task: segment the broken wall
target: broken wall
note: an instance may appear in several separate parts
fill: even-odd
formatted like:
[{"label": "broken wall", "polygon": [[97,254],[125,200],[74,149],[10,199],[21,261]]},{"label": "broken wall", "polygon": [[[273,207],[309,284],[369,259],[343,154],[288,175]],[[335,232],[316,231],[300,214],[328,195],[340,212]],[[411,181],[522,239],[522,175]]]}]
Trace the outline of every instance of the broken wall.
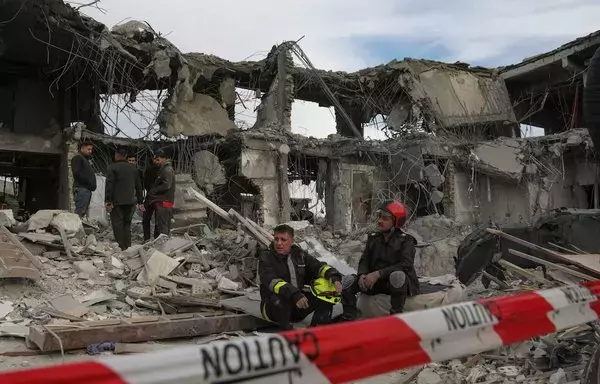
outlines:
[{"label": "broken wall", "polygon": [[441,127],[463,126],[481,123],[500,122],[510,122],[516,126],[517,123],[508,92],[503,79],[488,70],[467,70],[466,65],[462,70],[457,67],[424,60],[406,60],[398,64],[407,67],[410,71],[402,75],[401,81],[405,86],[412,100],[424,110],[430,112]]},{"label": "broken wall", "polygon": [[261,201],[261,213],[262,221],[265,226],[275,226],[280,223],[290,221],[290,200],[289,189],[287,179],[287,156],[289,152],[289,148],[286,144],[270,143],[265,141],[253,139],[248,139],[241,153],[240,174],[249,179],[260,189]]},{"label": "broken wall", "polygon": [[345,163],[339,160],[331,160],[328,167],[328,181],[326,189],[326,216],[328,224],[332,227],[334,231],[340,231],[349,232],[355,229],[367,226],[371,223],[371,216],[373,201],[374,187],[377,183],[374,178],[376,167],[369,165]]}]

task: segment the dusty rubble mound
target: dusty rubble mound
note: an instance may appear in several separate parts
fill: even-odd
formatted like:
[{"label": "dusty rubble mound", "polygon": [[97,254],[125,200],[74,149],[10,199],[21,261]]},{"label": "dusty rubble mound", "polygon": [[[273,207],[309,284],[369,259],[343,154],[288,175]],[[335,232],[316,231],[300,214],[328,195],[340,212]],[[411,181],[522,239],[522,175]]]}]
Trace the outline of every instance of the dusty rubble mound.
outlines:
[{"label": "dusty rubble mound", "polygon": [[[7,368],[46,364],[52,360],[34,360],[26,355],[82,349],[89,355],[145,352],[159,347],[156,339],[186,338],[187,342],[203,343],[225,337],[237,337],[245,332],[268,326],[263,320],[226,303],[240,297],[258,301],[256,252],[268,239],[268,232],[249,221],[240,219],[237,228],[212,230],[203,224],[175,229],[171,238],[164,236],[142,245],[139,224],[134,225],[134,241],[140,244],[120,252],[108,228],[93,227],[80,221],[77,216],[62,211],[42,211],[27,223],[15,223],[10,231],[1,226],[0,239],[0,273],[0,337],[11,340],[28,338],[29,350],[22,346],[10,351],[0,347],[0,356],[6,352],[10,357],[2,365]],[[475,356],[397,373],[418,383],[568,383],[582,378],[596,345],[595,335],[591,326],[581,326],[561,333]],[[463,230],[445,217],[427,217],[411,222],[410,230],[419,241],[418,265],[421,275],[447,273]],[[318,257],[332,257],[331,252],[341,256],[336,265],[341,271],[355,268],[363,248],[368,229],[348,235],[328,232],[306,222],[293,222],[300,245],[316,251]],[[469,290],[473,298],[504,294],[502,290],[486,289],[475,283]],[[19,269],[5,257],[6,250],[14,250],[16,259],[27,263],[27,267]],[[524,281],[512,281],[511,286],[522,287]],[[84,354],[78,353],[67,358],[81,358]],[[178,327],[184,331],[172,333]]]}]

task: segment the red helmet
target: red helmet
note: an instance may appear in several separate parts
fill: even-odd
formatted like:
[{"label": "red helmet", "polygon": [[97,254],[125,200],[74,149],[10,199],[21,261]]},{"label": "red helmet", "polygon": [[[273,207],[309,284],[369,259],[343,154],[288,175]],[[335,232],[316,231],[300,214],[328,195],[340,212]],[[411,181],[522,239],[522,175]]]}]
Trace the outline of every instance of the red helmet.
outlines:
[{"label": "red helmet", "polygon": [[380,208],[380,212],[384,212],[390,214],[394,219],[394,223],[395,227],[399,229],[406,223],[407,217],[407,210],[403,204],[396,200],[388,200],[383,202]]}]

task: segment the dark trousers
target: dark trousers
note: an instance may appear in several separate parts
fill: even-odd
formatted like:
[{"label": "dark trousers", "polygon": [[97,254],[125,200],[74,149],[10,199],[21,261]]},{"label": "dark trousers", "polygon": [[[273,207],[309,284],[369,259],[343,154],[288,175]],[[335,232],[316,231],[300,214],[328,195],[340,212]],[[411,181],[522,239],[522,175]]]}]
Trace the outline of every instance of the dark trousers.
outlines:
[{"label": "dark trousers", "polygon": [[359,284],[359,276],[352,275],[353,280],[350,286],[342,291],[342,302],[345,316],[353,318],[357,317],[357,299],[356,295],[360,292],[367,295],[386,294],[391,296],[391,313],[402,313],[408,294],[408,283],[406,278],[402,287],[395,287],[390,283],[389,278],[387,279],[380,278],[369,291],[361,290]]},{"label": "dark trousers", "polygon": [[[162,203],[158,202],[153,204],[154,206],[155,218],[155,222],[158,230],[158,234],[164,234],[169,235],[170,233],[172,216],[173,216],[173,208],[165,208]],[[156,237],[156,231],[155,234]]]},{"label": "dark trousers", "polygon": [[[146,242],[150,240],[152,235],[151,234],[151,221],[154,214],[154,208],[153,204],[149,203],[145,203],[145,211],[143,214],[143,219],[142,223],[144,236],[144,241]],[[157,238],[159,234],[159,231],[156,218],[155,219],[154,234],[154,238]]]},{"label": "dark trousers", "polygon": [[311,324],[313,326],[329,324],[332,316],[333,304],[324,301],[319,299],[310,293],[305,293],[309,303],[309,307],[305,309],[298,308],[293,300],[287,300],[280,298],[269,299],[261,302],[261,310],[264,317],[268,320],[277,323],[283,329],[290,329],[293,322],[298,322],[306,318],[309,314],[313,313]]},{"label": "dark trousers", "polygon": [[125,250],[131,246],[131,224],[133,216],[135,212],[136,205],[118,205],[113,207],[110,215],[111,217],[111,222],[115,239],[122,251]]},{"label": "dark trousers", "polygon": [[91,201],[92,193],[89,189],[81,187],[74,187],[74,197],[75,213],[81,217],[86,216],[89,210],[89,206]]}]

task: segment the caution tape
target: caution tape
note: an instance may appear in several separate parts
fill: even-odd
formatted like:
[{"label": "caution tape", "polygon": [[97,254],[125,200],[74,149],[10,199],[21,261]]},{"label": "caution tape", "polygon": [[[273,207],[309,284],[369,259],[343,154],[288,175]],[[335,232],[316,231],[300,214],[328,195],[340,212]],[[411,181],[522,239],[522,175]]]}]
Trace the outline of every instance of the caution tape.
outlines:
[{"label": "caution tape", "polygon": [[408,367],[456,358],[493,349],[596,320],[600,313],[600,282],[461,303],[394,316],[227,341],[216,342],[202,346],[180,348],[124,357],[111,357],[92,361],[60,365],[14,372],[0,373],[0,384],[47,383],[108,383],[112,384],[205,383],[341,383],[365,378]]}]

